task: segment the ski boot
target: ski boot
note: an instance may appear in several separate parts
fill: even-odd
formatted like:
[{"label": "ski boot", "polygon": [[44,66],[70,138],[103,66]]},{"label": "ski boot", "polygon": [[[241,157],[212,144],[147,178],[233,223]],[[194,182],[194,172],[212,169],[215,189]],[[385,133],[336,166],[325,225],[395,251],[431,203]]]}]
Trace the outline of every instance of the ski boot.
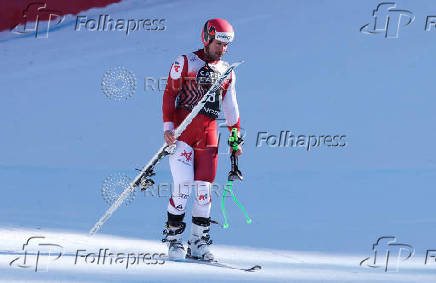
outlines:
[{"label": "ski boot", "polygon": [[188,246],[186,258],[208,261],[214,261],[214,256],[209,250],[209,245],[213,244],[209,236],[210,226],[210,218],[197,217],[193,217],[193,220],[191,228],[191,234],[190,239],[188,242]]},{"label": "ski boot", "polygon": [[173,225],[177,227],[169,227],[169,225],[167,221],[166,226],[167,227],[163,232],[164,236],[166,237],[162,239],[162,242],[167,243],[168,247],[168,258],[172,260],[178,260],[185,259],[185,250],[183,246],[182,239],[182,233],[184,232],[186,225],[184,222],[179,222],[177,226]]}]

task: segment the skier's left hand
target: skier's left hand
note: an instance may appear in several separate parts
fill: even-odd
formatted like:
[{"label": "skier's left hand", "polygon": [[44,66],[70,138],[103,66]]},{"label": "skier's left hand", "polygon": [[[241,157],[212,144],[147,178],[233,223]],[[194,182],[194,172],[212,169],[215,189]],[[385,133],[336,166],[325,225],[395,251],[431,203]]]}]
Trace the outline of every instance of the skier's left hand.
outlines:
[{"label": "skier's left hand", "polygon": [[[241,145],[240,146],[239,144],[238,149],[235,153],[235,156],[238,157],[243,153],[243,151]],[[229,150],[230,148],[230,154],[231,154],[233,150],[230,146]]]}]

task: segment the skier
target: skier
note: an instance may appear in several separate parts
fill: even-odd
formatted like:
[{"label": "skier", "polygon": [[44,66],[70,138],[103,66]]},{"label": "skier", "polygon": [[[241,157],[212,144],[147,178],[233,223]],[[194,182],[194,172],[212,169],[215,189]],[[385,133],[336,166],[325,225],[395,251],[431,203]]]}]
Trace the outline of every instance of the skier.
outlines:
[{"label": "skier", "polygon": [[[214,258],[208,247],[212,242],[209,235],[210,228],[211,186],[216,174],[218,156],[217,119],[222,107],[229,129],[236,127],[239,134],[240,120],[235,88],[235,75],[234,70],[215,94],[214,99],[210,99],[181,135],[175,140],[174,131],[197,103],[208,90],[220,73],[225,71],[229,64],[221,59],[226,52],[229,43],[233,41],[234,35],[233,27],[224,19],[210,19],[205,24],[201,34],[202,41],[204,48],[188,54],[180,56],[172,64],[163,97],[163,104],[164,138],[167,145],[176,144],[175,152],[169,156],[169,160],[173,181],[173,190],[167,209],[168,218],[164,232],[165,237],[162,241],[168,243],[168,255],[170,259],[194,258],[213,262]],[[187,200],[191,193],[194,187],[195,196],[192,214],[191,234],[188,241],[188,248],[186,253],[181,238],[186,226],[184,219]],[[237,157],[243,152],[240,146],[236,152]]]}]

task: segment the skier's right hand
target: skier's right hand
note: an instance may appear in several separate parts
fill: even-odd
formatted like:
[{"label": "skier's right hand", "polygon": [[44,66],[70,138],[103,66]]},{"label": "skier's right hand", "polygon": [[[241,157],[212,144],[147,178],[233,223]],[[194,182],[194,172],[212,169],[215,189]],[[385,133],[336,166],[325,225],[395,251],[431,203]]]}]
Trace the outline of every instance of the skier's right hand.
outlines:
[{"label": "skier's right hand", "polygon": [[167,145],[171,145],[175,143],[176,139],[175,138],[174,131],[172,130],[166,130],[164,133],[164,139],[167,144]]}]

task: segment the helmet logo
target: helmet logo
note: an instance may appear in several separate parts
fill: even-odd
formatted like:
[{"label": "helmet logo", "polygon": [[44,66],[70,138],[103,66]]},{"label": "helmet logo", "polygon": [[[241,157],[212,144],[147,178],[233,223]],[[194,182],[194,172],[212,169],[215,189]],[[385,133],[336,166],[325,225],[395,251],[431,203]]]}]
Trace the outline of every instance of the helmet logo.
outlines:
[{"label": "helmet logo", "polygon": [[220,34],[215,38],[220,39],[224,39],[228,41],[231,41],[232,37],[233,36],[228,35]]},{"label": "helmet logo", "polygon": [[215,36],[215,29],[212,25],[209,29],[209,35],[211,36]]}]

